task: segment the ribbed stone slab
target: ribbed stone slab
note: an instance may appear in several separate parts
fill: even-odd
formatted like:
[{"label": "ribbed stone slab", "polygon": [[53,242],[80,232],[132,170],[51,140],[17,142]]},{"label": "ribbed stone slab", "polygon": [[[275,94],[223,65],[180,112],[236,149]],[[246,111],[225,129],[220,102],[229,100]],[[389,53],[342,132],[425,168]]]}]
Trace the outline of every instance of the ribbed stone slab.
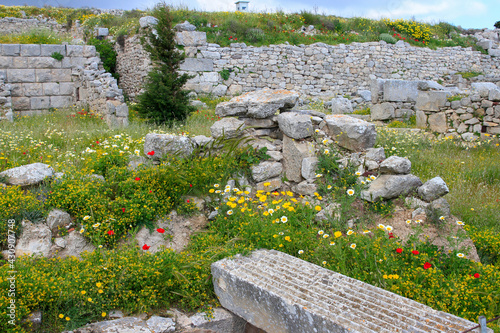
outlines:
[{"label": "ribbed stone slab", "polygon": [[472,322],[434,309],[412,300],[277,251],[273,250],[256,250],[249,257],[238,256],[213,263],[211,267],[215,291],[223,307],[243,318],[253,325],[270,333],[301,332],[358,333],[377,332],[393,333],[398,332],[438,332],[457,333],[477,325]]}]

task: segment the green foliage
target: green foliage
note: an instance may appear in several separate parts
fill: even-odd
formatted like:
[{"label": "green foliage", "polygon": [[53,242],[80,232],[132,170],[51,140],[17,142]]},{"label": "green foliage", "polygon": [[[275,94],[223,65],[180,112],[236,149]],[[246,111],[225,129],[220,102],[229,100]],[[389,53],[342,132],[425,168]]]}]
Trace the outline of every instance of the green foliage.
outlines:
[{"label": "green foliage", "polygon": [[64,42],[68,42],[72,39],[66,36],[52,31],[47,29],[34,29],[28,32],[20,34],[0,35],[0,43],[7,44],[60,44]]},{"label": "green foliage", "polygon": [[494,27],[498,29],[500,29],[500,21],[496,21],[498,22],[495,22]]},{"label": "green foliage", "polygon": [[101,60],[102,60],[104,69],[108,72],[111,73],[114,78],[118,80],[119,75],[116,71],[116,62],[117,54],[114,48],[114,44],[108,40],[93,38],[89,40],[89,44],[96,46],[96,51],[99,52]]},{"label": "green foliage", "polygon": [[387,127],[390,128],[412,128],[416,126],[416,116],[412,116],[407,119],[408,120],[402,121],[398,120],[394,120],[387,124]]},{"label": "green foliage", "polygon": [[392,217],[392,215],[394,211],[394,203],[391,201],[381,200],[377,200],[379,201],[369,202],[365,202],[365,206],[371,211],[376,213],[384,217]]},{"label": "green foliage", "polygon": [[450,102],[454,101],[458,101],[467,96],[459,94],[458,94],[456,95],[454,95],[447,98],[448,101]]},{"label": "green foliage", "polygon": [[371,109],[369,107],[365,107],[367,108],[359,109],[354,111],[353,114],[362,115],[370,115],[371,113]]},{"label": "green foliage", "polygon": [[228,80],[230,76],[231,71],[229,69],[225,68],[220,71],[219,72],[220,76],[225,80]]},{"label": "green foliage", "polygon": [[396,39],[394,37],[387,33],[384,33],[380,34],[379,38],[384,41],[390,44],[394,44],[396,43]]},{"label": "green foliage", "polygon": [[59,61],[63,61],[62,60],[64,57],[61,53],[57,52],[53,52],[51,55],[51,57]]},{"label": "green foliage", "polygon": [[149,54],[154,66],[147,76],[144,93],[138,96],[139,105],[137,109],[140,114],[152,122],[161,124],[166,123],[170,123],[175,120],[185,120],[189,114],[196,109],[189,104],[188,91],[182,89],[184,85],[191,76],[185,74],[179,75],[177,71],[185,55],[177,51],[175,47],[174,36],[174,32],[171,28],[172,24],[172,20],[169,8],[163,4],[156,7],[154,14],[158,20],[156,28],[156,33],[150,30],[146,37],[141,39],[145,49]]},{"label": "green foliage", "polygon": [[470,79],[470,78],[478,76],[483,74],[482,72],[478,72],[471,71],[467,72],[458,72],[454,74],[460,75],[465,79]]},{"label": "green foliage", "polygon": [[304,23],[308,25],[316,25],[321,23],[319,15],[314,14],[307,11],[303,10],[300,14],[304,20]]}]

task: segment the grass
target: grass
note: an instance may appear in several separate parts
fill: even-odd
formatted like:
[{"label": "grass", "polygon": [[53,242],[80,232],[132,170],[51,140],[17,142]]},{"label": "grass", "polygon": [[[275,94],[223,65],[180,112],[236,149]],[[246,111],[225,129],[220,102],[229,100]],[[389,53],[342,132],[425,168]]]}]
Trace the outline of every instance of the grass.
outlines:
[{"label": "grass", "polygon": [[64,42],[69,42],[72,40],[69,36],[62,34],[46,29],[34,29],[28,32],[19,34],[14,34],[0,35],[0,44],[61,44]]}]

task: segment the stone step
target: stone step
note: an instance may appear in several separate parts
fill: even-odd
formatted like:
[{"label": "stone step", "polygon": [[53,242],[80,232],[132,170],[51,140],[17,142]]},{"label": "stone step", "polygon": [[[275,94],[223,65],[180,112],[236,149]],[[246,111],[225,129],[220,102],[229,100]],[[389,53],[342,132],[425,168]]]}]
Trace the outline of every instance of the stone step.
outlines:
[{"label": "stone step", "polygon": [[246,257],[238,256],[221,260],[212,264],[212,272],[215,291],[222,305],[256,327],[270,333],[284,333],[295,332],[314,333],[329,332],[333,333],[347,332],[422,333],[426,332],[439,333],[459,333],[477,324],[447,313],[435,310],[425,305],[385,290],[329,270],[275,250],[256,250]]}]

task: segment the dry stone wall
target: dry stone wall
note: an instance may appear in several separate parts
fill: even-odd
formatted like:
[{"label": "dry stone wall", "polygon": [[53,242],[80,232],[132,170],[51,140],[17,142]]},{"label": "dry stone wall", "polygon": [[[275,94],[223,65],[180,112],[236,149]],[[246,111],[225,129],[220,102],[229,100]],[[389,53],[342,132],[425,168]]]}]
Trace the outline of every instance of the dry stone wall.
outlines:
[{"label": "dry stone wall", "polygon": [[[470,48],[451,47],[434,50],[410,46],[407,42],[400,41],[394,45],[381,42],[343,44],[331,46],[322,43],[295,46],[282,44],[263,47],[247,46],[243,43],[234,43],[227,47],[206,43],[206,36],[199,32],[182,31],[177,39],[184,49],[188,58],[181,67],[182,71],[195,76],[185,86],[199,93],[211,93],[215,95],[232,95],[252,91],[263,88],[280,89],[293,89],[306,96],[332,96],[355,92],[361,89],[369,89],[371,79],[438,80],[444,76],[458,72],[475,71],[500,76],[500,58],[483,54]],[[118,69],[121,79],[121,87],[133,98],[138,91],[148,71],[150,63],[136,36],[126,40],[125,47],[119,50]],[[197,34],[188,38],[188,34]]]},{"label": "dry stone wall", "polygon": [[0,34],[17,34],[29,32],[30,30],[37,29],[46,29],[53,30],[59,32],[63,32],[64,28],[54,20],[48,20],[44,18],[36,19],[38,18],[31,18],[27,19],[10,17],[0,18]]},{"label": "dry stone wall", "polygon": [[[102,63],[94,46],[82,45],[50,45],[28,44],[0,44],[0,77],[5,78],[2,85],[0,81],[1,101],[5,98],[3,105],[5,110],[9,108],[17,115],[24,115],[39,114],[47,111],[70,106],[75,104],[88,105],[96,111],[106,117],[107,122],[112,125],[127,125],[128,109],[124,103],[122,93],[114,79],[102,69]],[[53,53],[58,53],[64,57],[61,61],[51,57]],[[5,119],[8,112],[3,111]]]}]

